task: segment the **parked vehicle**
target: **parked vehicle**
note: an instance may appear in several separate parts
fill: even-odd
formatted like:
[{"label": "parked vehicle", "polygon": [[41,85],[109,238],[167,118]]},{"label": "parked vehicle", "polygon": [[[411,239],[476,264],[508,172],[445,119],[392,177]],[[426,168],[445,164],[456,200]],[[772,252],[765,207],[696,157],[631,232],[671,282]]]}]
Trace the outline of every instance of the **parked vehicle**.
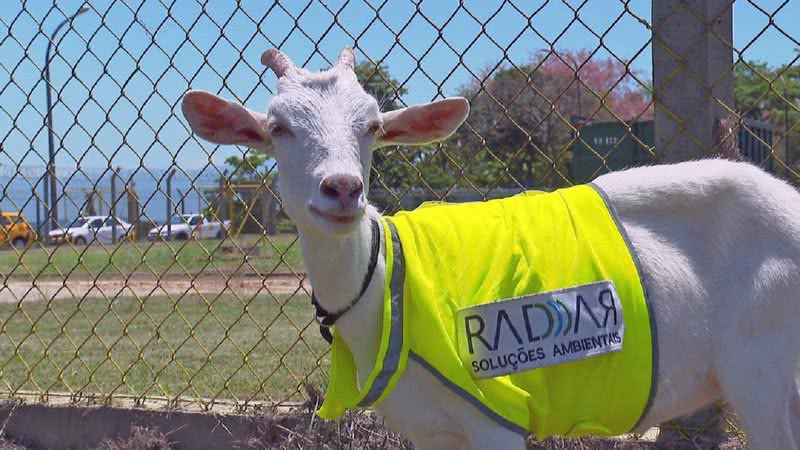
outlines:
[{"label": "parked vehicle", "polygon": [[21,213],[4,212],[0,214],[0,245],[4,245],[10,244],[19,249],[23,249],[36,240],[36,233]]},{"label": "parked vehicle", "polygon": [[170,239],[180,240],[195,239],[221,239],[225,237],[230,227],[230,221],[226,220],[223,222],[209,220],[201,214],[185,214],[172,217],[169,226],[165,225],[158,226],[150,230],[148,234],[148,240],[153,241],[157,239],[169,240]]},{"label": "parked vehicle", "polygon": [[76,245],[85,245],[96,240],[102,243],[110,244],[112,241],[114,227],[116,227],[116,234],[117,242],[126,239],[133,231],[133,226],[122,220],[111,216],[87,216],[77,218],[68,227],[50,231],[49,236],[55,243],[70,242]]}]

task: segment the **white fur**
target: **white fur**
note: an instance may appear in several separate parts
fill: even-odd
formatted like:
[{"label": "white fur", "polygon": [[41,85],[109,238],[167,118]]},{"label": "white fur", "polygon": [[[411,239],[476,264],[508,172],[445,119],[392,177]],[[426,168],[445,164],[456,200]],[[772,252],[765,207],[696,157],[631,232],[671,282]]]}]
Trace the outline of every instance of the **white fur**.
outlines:
[{"label": "white fur", "polygon": [[[800,395],[796,378],[800,356],[800,193],[750,164],[708,160],[632,169],[601,176],[595,182],[608,194],[640,260],[658,331],[658,375],[655,402],[641,425],[642,430],[699,408],[720,397],[730,402],[743,419],[751,444],[760,449],[800,449]],[[357,220],[345,225],[310,213],[309,204],[334,213],[336,206],[318,194],[322,178],[339,173],[358,175],[367,183],[371,161],[371,149],[381,144],[381,137],[365,132],[371,122],[382,119],[384,127],[412,128],[420,109],[380,115],[377,103],[360,89],[349,65],[343,64],[317,75],[293,67],[280,81],[278,91],[268,111],[269,123],[279,121],[293,130],[292,136],[271,137],[280,172],[280,189],[287,212],[297,224],[306,268],[323,308],[334,311],[349,303],[358,290],[367,265],[370,234],[368,216],[378,216],[377,210],[362,204]],[[435,448],[525,448],[524,438],[502,428],[445,387],[423,368],[410,359],[405,374],[378,409],[391,428],[413,441],[418,449]],[[361,382],[369,374],[377,352],[385,273],[382,257],[365,297],[336,324],[339,331],[354,353]],[[436,131],[435,138],[444,138],[464,119],[454,110],[451,122]],[[458,109],[457,103],[443,105]]]}]

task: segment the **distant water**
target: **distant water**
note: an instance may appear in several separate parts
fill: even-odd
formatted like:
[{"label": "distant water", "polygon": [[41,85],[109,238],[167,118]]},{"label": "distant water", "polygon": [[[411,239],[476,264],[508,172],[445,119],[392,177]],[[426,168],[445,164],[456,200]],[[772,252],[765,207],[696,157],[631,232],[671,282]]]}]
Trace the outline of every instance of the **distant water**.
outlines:
[{"label": "distant water", "polygon": [[[85,209],[87,197],[85,190],[95,187],[102,192],[103,200],[97,214],[105,214],[109,212],[111,203],[111,170],[95,169],[59,169],[57,173],[58,223],[67,224],[77,217],[82,209]],[[139,197],[140,209],[140,220],[164,221],[167,216],[166,210],[167,206],[166,188],[167,170],[161,169],[148,171],[141,167],[136,169],[122,169],[118,180],[116,209],[117,215],[124,220],[128,220],[128,202],[124,184],[133,182]],[[40,200],[44,201],[44,183],[41,179],[46,172],[46,167],[23,166],[18,173],[16,166],[2,165],[0,169],[0,211],[21,211],[31,223],[35,222],[37,203],[33,191],[38,193]],[[211,167],[202,170],[186,171],[182,172],[178,170],[172,180],[172,198],[175,203],[174,207],[179,211],[178,201],[183,195],[185,212],[190,213],[201,211],[207,207],[207,202],[202,194],[203,188],[217,187],[220,174],[217,169]],[[44,221],[44,210],[40,208],[40,218]],[[95,210],[99,201],[95,197]]]}]

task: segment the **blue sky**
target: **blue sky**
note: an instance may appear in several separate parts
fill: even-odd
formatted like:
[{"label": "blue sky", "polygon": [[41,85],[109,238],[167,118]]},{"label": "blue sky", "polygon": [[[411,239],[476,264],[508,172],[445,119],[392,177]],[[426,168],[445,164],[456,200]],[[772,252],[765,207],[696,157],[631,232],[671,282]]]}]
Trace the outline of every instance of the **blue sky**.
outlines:
[{"label": "blue sky", "polygon": [[[606,47],[596,54],[601,58],[613,53],[650,77],[649,32],[631,13],[650,21],[650,1],[630,1],[627,13],[621,1],[592,0],[578,11],[579,22],[568,5],[579,6],[579,1],[518,1],[518,8],[528,15],[538,11],[530,20],[510,5],[499,1],[471,1],[464,9],[457,1],[427,0],[349,1],[286,1],[280,4],[256,0],[199,2],[193,1],[94,0],[91,11],[77,18],[71,30],[59,36],[58,54],[51,63],[53,87],[60,92],[54,113],[59,168],[70,172],[78,165],[88,170],[112,166],[153,170],[175,166],[187,171],[202,168],[211,161],[220,168],[225,158],[243,149],[202,144],[191,138],[176,105],[187,88],[206,89],[242,101],[250,108],[263,110],[276,80],[257,62],[264,49],[278,45],[298,63],[316,70],[328,66],[343,46],[357,43],[357,59],[384,60],[394,77],[404,82],[409,92],[401,99],[408,104],[422,102],[453,94],[482,69],[499,61],[525,63],[532,52],[552,46],[558,49],[598,48],[600,34]],[[80,7],[80,0],[58,1],[56,10],[49,1],[19,2],[6,0],[0,14],[0,136],[3,147],[0,169],[8,170],[12,165],[43,166],[48,149],[44,126],[45,92],[41,76],[47,38],[60,20]],[[743,57],[778,65],[792,61],[796,45],[768,24],[770,19],[749,3],[738,0],[734,7],[734,46],[747,49]],[[790,1],[775,17],[775,23],[795,39],[800,39],[800,1]],[[781,1],[758,1],[759,7],[773,12]]]}]

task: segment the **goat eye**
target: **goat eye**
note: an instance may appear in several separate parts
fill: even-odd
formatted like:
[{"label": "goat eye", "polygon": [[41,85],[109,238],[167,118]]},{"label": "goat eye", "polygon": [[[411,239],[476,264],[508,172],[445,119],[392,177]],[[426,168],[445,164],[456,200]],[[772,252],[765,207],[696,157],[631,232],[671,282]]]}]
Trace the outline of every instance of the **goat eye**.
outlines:
[{"label": "goat eye", "polygon": [[269,130],[269,134],[273,137],[289,136],[293,134],[289,129],[289,128],[284,125],[275,123],[275,124],[270,125]]},{"label": "goat eye", "polygon": [[371,123],[368,129],[366,134],[374,136],[375,135],[382,129],[382,125],[377,122],[373,122],[375,123]]}]

